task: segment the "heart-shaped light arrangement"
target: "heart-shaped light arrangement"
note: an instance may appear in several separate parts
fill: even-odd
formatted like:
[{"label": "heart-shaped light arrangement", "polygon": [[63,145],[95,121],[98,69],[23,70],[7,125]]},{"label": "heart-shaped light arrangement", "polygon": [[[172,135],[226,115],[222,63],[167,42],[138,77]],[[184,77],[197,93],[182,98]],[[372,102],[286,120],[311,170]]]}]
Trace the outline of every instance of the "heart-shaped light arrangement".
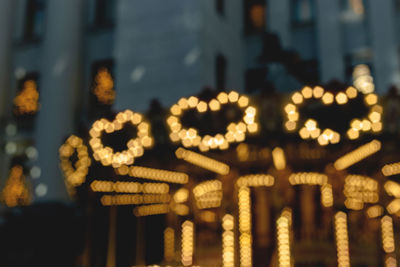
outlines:
[{"label": "heart-shaped light arrangement", "polygon": [[[289,131],[296,131],[300,116],[299,113],[298,108],[305,100],[314,99],[320,100],[325,105],[332,105],[335,101],[339,106],[347,104],[349,100],[357,98],[358,92],[354,87],[349,87],[343,92],[339,92],[335,95],[330,92],[326,92],[322,87],[318,86],[313,88],[306,86],[300,92],[296,92],[292,95],[290,103],[287,104],[284,109],[286,114],[285,128]],[[361,132],[380,132],[382,129],[381,117],[383,110],[381,106],[377,104],[378,100],[378,95],[371,93],[363,96],[365,104],[369,107],[369,112],[367,118],[357,119],[353,119],[350,123],[347,133],[348,138],[353,140],[359,138]],[[323,129],[318,128],[318,122],[313,119],[307,119],[302,127],[297,131],[302,139],[316,139],[320,145],[324,146],[330,144],[336,144],[340,142],[341,136],[342,135],[338,132],[329,128]]]},{"label": "heart-shaped light arrangement", "polygon": [[[219,149],[223,150],[228,148],[230,143],[245,141],[246,132],[253,133],[258,132],[258,125],[255,121],[256,111],[255,107],[249,105],[249,98],[234,91],[232,91],[228,94],[222,91],[215,99],[210,100],[209,102],[201,101],[196,97],[192,96],[187,99],[186,98],[182,98],[170,108],[171,115],[166,119],[170,130],[170,139],[174,142],[181,142],[184,147],[197,147],[202,151],[207,151],[211,149]],[[181,119],[183,112],[192,109],[196,109],[200,113],[204,113],[208,111],[217,112],[220,110],[222,105],[226,105],[228,104],[236,104],[240,109],[244,110],[244,115],[242,121],[235,123],[233,122],[228,125],[226,133],[222,134],[200,136],[197,129],[193,128],[189,128],[187,129],[182,126]]]},{"label": "heart-shaped light arrangement", "polygon": [[[78,186],[85,182],[86,175],[88,174],[88,170],[91,164],[91,160],[89,156],[87,146],[84,144],[82,139],[76,136],[72,135],[65,142],[59,149],[60,165],[66,179],[67,184],[74,187]],[[76,150],[77,160],[75,163],[72,163],[71,158],[75,152]]]},{"label": "heart-shaped light arrangement", "polygon": [[[140,113],[135,113],[130,110],[126,110],[117,114],[115,120],[111,122],[105,119],[101,119],[94,122],[92,127],[89,133],[91,137],[89,143],[93,151],[93,156],[95,160],[100,161],[102,165],[107,166],[112,165],[115,169],[123,165],[130,165],[134,163],[134,159],[143,155],[145,148],[150,148],[153,144],[153,138],[150,132],[150,124],[143,121],[143,117]],[[126,123],[130,123],[137,128],[137,137],[130,139],[127,143],[127,149],[120,152],[114,152],[113,148],[103,145],[101,138],[102,133],[110,134],[116,131],[122,130]]]}]

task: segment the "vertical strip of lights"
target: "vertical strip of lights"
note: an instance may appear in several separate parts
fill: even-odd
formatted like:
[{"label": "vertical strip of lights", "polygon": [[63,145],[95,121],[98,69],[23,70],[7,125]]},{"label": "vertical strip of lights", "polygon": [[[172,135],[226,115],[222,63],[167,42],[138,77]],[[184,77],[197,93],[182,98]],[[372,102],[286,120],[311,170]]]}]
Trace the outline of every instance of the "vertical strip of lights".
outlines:
[{"label": "vertical strip of lights", "polygon": [[222,222],[222,226],[224,230],[222,235],[223,249],[222,254],[222,259],[223,267],[234,267],[235,265],[235,251],[234,244],[235,240],[234,235],[234,218],[231,214],[226,214],[223,218]]},{"label": "vertical strip of lights", "polygon": [[164,258],[166,262],[172,262],[175,256],[175,233],[173,228],[169,227],[167,227],[164,232]]},{"label": "vertical strip of lights", "polygon": [[240,237],[239,241],[240,249],[240,267],[248,267],[252,266],[252,247],[251,224],[251,207],[250,188],[244,186],[239,188],[238,198],[239,204],[239,225]]},{"label": "vertical strip of lights", "polygon": [[350,267],[349,246],[348,232],[347,225],[347,217],[346,213],[342,212],[337,212],[335,216],[335,230],[336,242],[337,252],[338,266],[341,267]]},{"label": "vertical strip of lights", "polygon": [[291,210],[285,210],[278,219],[276,223],[277,225],[277,235],[278,249],[278,253],[279,267],[290,267],[291,265],[291,259],[290,234],[291,214]]},{"label": "vertical strip of lights", "polygon": [[396,266],[396,260],[395,255],[392,255],[395,250],[394,232],[393,227],[393,221],[391,217],[386,215],[381,220],[381,227],[382,241],[382,245],[383,249],[386,254],[386,258],[385,263],[386,266]]},{"label": "vertical strip of lights", "polygon": [[181,261],[184,266],[187,266],[192,265],[193,261],[194,247],[194,225],[191,221],[187,220],[182,225],[182,231],[181,250],[182,248],[181,255]]}]

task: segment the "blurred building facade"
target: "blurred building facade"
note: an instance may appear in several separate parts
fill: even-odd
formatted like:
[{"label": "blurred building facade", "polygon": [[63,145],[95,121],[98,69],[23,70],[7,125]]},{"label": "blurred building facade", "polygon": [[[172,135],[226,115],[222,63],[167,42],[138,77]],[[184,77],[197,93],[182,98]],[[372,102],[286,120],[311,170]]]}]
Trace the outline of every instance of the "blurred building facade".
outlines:
[{"label": "blurred building facade", "polygon": [[[334,79],[350,81],[352,66],[361,63],[367,63],[372,69],[379,92],[384,92],[389,85],[398,80],[399,62],[399,37],[393,33],[398,32],[400,3],[395,0],[369,1],[355,0],[279,0],[240,0],[174,1],[104,0],[51,0],[5,0],[0,2],[0,74],[0,114],[2,129],[1,172],[2,186],[12,164],[24,164],[26,175],[32,179],[37,201],[67,199],[59,166],[58,149],[68,135],[85,127],[112,105],[117,110],[128,108],[143,112],[153,98],[158,98],[164,106],[169,106],[181,96],[194,94],[206,86],[222,89],[226,88],[243,90],[255,81],[251,71],[260,71],[262,80],[265,69],[265,62],[259,58],[266,46],[265,32],[277,33],[283,49],[293,50],[305,61],[316,67],[321,83]],[[302,84],[278,66],[268,65],[270,80],[282,80],[289,90]],[[15,101],[17,96],[33,105],[33,109],[21,111],[22,104]]]}]

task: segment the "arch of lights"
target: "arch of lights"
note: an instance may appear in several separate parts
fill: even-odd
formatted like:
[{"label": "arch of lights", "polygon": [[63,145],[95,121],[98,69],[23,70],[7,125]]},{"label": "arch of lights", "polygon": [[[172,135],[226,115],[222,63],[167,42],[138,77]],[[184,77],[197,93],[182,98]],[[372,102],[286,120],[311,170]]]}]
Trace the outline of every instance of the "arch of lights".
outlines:
[{"label": "arch of lights", "polygon": [[[102,119],[95,122],[90,132],[91,139],[89,143],[93,151],[93,158],[106,166],[112,166],[117,174],[129,176],[136,179],[142,178],[155,181],[146,183],[134,182],[94,181],[89,185],[94,192],[113,193],[102,197],[101,202],[104,206],[115,205],[139,205],[133,209],[136,216],[146,216],[171,212],[181,216],[187,216],[192,211],[187,199],[193,194],[198,210],[221,207],[222,191],[223,183],[219,180],[211,180],[197,184],[192,191],[185,187],[189,179],[189,175],[181,172],[136,166],[126,166],[134,164],[134,158],[142,156],[145,149],[153,145],[149,124],[145,122],[140,114],[128,110],[117,114],[113,122]],[[171,107],[171,115],[165,119],[170,129],[170,141],[180,141],[184,147],[176,149],[176,157],[208,171],[224,176],[230,174],[230,166],[206,155],[186,149],[195,146],[203,152],[216,148],[225,149],[224,141],[219,143],[219,137],[199,137],[195,129],[182,129],[179,118],[185,109],[195,108],[200,112],[204,112],[209,108],[213,111],[217,111],[221,104],[236,103],[245,110],[243,131],[238,129],[239,124],[235,124],[236,132],[228,126],[228,132],[222,136],[227,143],[243,141],[245,136],[233,139],[229,136],[248,131],[253,132],[259,129],[253,117],[257,112],[256,108],[248,105],[249,99],[234,92],[220,94],[208,103],[201,101],[195,97],[183,98]],[[252,266],[251,202],[250,191],[252,187],[274,187],[276,178],[268,174],[252,174],[238,177],[236,183],[238,202],[238,229],[236,225],[234,215],[228,213],[223,216],[221,224],[223,230],[221,238],[223,244],[221,259],[223,266],[237,266],[235,252],[239,251],[240,266]],[[387,216],[383,206],[378,203],[379,183],[370,177],[353,174],[348,174],[346,178],[343,193],[346,199],[345,204],[349,210],[362,210],[365,203],[372,204],[365,211],[370,219],[381,218],[382,248],[386,254],[386,266],[395,266],[393,222],[389,215],[400,215],[400,184],[389,180],[384,185],[384,191],[394,199],[386,206]],[[293,103],[287,104],[284,109],[287,115],[286,130],[296,130],[299,119],[297,108],[305,99],[314,98],[319,99],[327,106],[335,101],[340,105],[346,104],[348,100],[356,97],[358,92],[352,87],[335,95],[325,91],[322,87],[306,87],[292,96]],[[292,243],[292,209],[285,207],[276,221],[277,249],[279,266],[292,266],[293,261],[291,257]],[[334,197],[328,175],[320,173],[305,172],[289,174],[288,180],[291,185],[316,185],[320,187],[322,207],[333,209]],[[365,103],[371,107],[368,118],[360,120],[361,126],[353,121],[347,134],[350,139],[356,139],[360,135],[351,135],[349,131],[366,131],[379,132],[382,128],[381,118],[382,110],[376,95],[370,93],[364,96]],[[337,259],[339,266],[350,266],[347,213],[338,210],[334,218],[334,227],[337,252]],[[138,127],[138,137],[127,144],[128,149],[120,153],[114,153],[112,148],[103,146],[100,137],[103,131],[109,133],[120,130],[126,122]],[[381,150],[381,141],[373,140],[344,155],[332,163],[336,171],[342,171]],[[193,264],[195,225],[191,220],[186,220],[181,226],[181,263],[186,266]],[[299,131],[300,137],[306,128],[309,137],[318,140],[322,138],[326,139],[321,145],[340,142],[340,134],[331,129],[328,140],[324,136],[329,129],[317,129],[317,123],[309,119]],[[165,256],[166,263],[176,260],[175,241],[177,235],[172,227],[168,226],[164,232]],[[284,149],[277,147],[272,152],[273,165],[277,171],[288,170]],[[381,167],[385,177],[400,173],[400,163],[391,163]],[[70,151],[84,145],[72,136],[73,146],[64,149]],[[173,191],[169,190],[168,183],[176,183],[185,186]],[[67,159],[72,153],[60,151],[62,161]],[[239,248],[235,248],[235,230],[239,233]],[[64,170],[67,180],[71,173],[70,168]]]}]

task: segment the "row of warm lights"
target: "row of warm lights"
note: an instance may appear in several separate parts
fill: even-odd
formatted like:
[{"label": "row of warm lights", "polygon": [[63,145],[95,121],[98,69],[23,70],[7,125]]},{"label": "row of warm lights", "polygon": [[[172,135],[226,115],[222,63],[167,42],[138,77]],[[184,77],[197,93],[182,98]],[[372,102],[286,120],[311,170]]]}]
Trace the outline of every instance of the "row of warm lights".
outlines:
[{"label": "row of warm lights", "polygon": [[[182,98],[169,109],[172,115],[168,117],[167,121],[170,131],[170,139],[174,142],[180,141],[184,147],[198,147],[202,151],[207,151],[210,149],[226,149],[229,147],[229,143],[244,141],[246,132],[253,133],[258,132],[258,125],[255,121],[256,109],[249,105],[249,99],[245,96],[241,96],[236,92],[233,91],[229,93],[221,92],[216,99],[212,99],[209,103],[204,102],[193,96],[187,99]],[[192,109],[197,109],[198,112],[203,113],[209,110],[215,112],[220,110],[221,106],[230,103],[236,103],[240,108],[244,109],[245,113],[242,122],[229,124],[226,134],[218,134],[214,136],[207,135],[203,137],[199,136],[197,130],[193,128],[185,129],[181,123],[180,118],[185,110]]]},{"label": "row of warm lights", "polygon": [[366,212],[368,217],[371,218],[376,218],[382,216],[384,212],[384,208],[382,206],[378,205],[374,205],[370,207],[366,210]]},{"label": "row of warm lights", "polygon": [[354,150],[339,158],[339,159],[335,161],[334,166],[337,170],[343,170],[362,160],[371,155],[377,152],[381,149],[381,142],[377,140],[374,140]]},{"label": "row of warm lights", "polygon": [[347,217],[346,213],[342,212],[337,212],[334,219],[335,223],[335,234],[336,240],[337,254],[338,266],[341,267],[350,267],[349,246],[348,230],[347,221]]},{"label": "row of warm lights", "polygon": [[35,114],[39,109],[40,104],[39,103],[39,93],[38,93],[36,81],[32,80],[28,80],[24,82],[23,87],[22,89],[14,99],[13,101],[16,108],[15,113],[18,115]]},{"label": "row of warm lights", "polygon": [[229,173],[230,169],[228,165],[195,152],[181,148],[178,148],[175,153],[178,159],[182,159],[192,164],[211,171],[222,175],[226,175]]},{"label": "row of warm lights", "polygon": [[348,175],[345,179],[345,183],[343,192],[346,198],[345,203],[347,208],[355,210],[359,210],[363,208],[364,203],[375,203],[379,201],[378,182],[375,180],[369,177],[358,175]]},{"label": "row of warm lights", "polygon": [[291,217],[290,211],[289,214],[282,214],[278,219],[276,222],[277,231],[278,255],[279,266],[282,267],[288,267],[292,266],[291,263],[291,257],[290,234],[290,224],[291,218],[287,218],[290,216]]},{"label": "row of warm lights", "polygon": [[200,209],[216,208],[221,206],[221,202],[222,200],[223,194],[221,190],[217,191],[209,192],[201,196],[196,198],[196,206]]},{"label": "row of warm lights", "polygon": [[140,193],[165,194],[169,192],[169,185],[164,183],[144,183],[142,184],[134,182],[118,182],[106,181],[94,180],[90,185],[93,192],[106,192],[129,193]]},{"label": "row of warm lights", "polygon": [[103,104],[110,105],[114,102],[115,96],[116,96],[114,88],[114,83],[112,77],[110,73],[105,67],[99,69],[95,77],[95,85],[93,89],[93,92],[99,102]]},{"label": "row of warm lights", "polygon": [[168,204],[154,204],[152,205],[147,205],[136,207],[133,211],[135,216],[139,217],[144,216],[156,215],[168,213],[170,208]]},{"label": "row of warm lights", "polygon": [[182,225],[181,249],[181,261],[183,265],[183,266],[187,266],[192,265],[193,261],[194,247],[194,225],[192,221],[186,220]]},{"label": "row of warm lights", "polygon": [[357,90],[352,87],[348,87],[345,92],[340,92],[335,95],[330,92],[326,92],[323,87],[317,86],[313,88],[306,86],[299,92],[296,92],[292,95],[291,100],[295,105],[299,105],[303,104],[304,100],[315,98],[313,99],[320,99],[326,105],[334,104],[335,100],[337,104],[342,105],[346,104],[348,101],[348,99],[353,99],[357,97]]},{"label": "row of warm lights", "polygon": [[371,75],[370,70],[368,66],[364,64],[359,64],[354,68],[352,76],[353,76],[353,83],[356,88],[361,92],[365,94],[367,94],[371,93],[375,90],[375,86],[373,82],[373,78]]},{"label": "row of warm lights", "polygon": [[320,189],[321,193],[321,204],[325,207],[332,207],[334,203],[333,196],[332,185],[327,183],[327,184],[322,185]]},{"label": "row of warm lights", "polygon": [[251,222],[251,208],[250,187],[243,186],[239,188],[238,196],[239,214],[239,228],[240,236],[239,240],[240,256],[240,267],[252,267],[252,245]]},{"label": "row of warm lights", "polygon": [[388,164],[383,167],[382,169],[382,173],[386,176],[390,176],[400,174],[400,162],[398,162],[396,163]]},{"label": "row of warm lights", "polygon": [[164,231],[164,258],[166,262],[170,262],[174,260],[175,256],[175,233],[173,228],[169,227],[167,227]]},{"label": "row of warm lights", "polygon": [[323,185],[327,184],[328,180],[328,178],[325,174],[310,172],[301,172],[299,173],[294,173],[289,176],[289,181],[291,185]]},{"label": "row of warm lights", "polygon": [[339,143],[340,139],[340,134],[328,128],[326,129],[321,133],[321,129],[317,127],[319,126],[318,125],[316,121],[312,119],[308,119],[305,123],[304,127],[303,127],[299,130],[299,134],[302,139],[317,139],[318,143],[323,146],[330,144],[328,143],[335,144]]},{"label": "row of warm lights", "polygon": [[272,157],[274,165],[277,170],[282,170],[286,168],[286,161],[285,154],[283,149],[279,147],[277,147],[273,149],[272,153]]},{"label": "row of warm lights", "polygon": [[[134,163],[134,159],[143,155],[145,148],[150,148],[153,144],[153,139],[150,133],[150,126],[147,122],[143,122],[143,118],[141,114],[132,112],[130,109],[117,114],[115,120],[111,122],[105,119],[101,119],[94,122],[89,133],[91,137],[89,143],[93,151],[93,156],[96,160],[101,162],[105,166],[111,165],[115,168],[125,165],[130,165]],[[137,127],[137,137],[128,141],[127,145],[127,149],[121,152],[114,152],[112,148],[107,146],[104,146],[102,142],[101,137],[103,131],[109,134],[122,129],[125,123],[130,123]]]},{"label": "row of warm lights", "polygon": [[23,167],[19,165],[14,165],[10,170],[8,178],[2,191],[2,199],[7,207],[14,207],[20,205],[29,205],[31,202],[31,198],[30,191],[23,172]]},{"label": "row of warm lights", "polygon": [[236,183],[238,187],[244,187],[242,186],[251,187],[255,187],[264,186],[269,187],[274,185],[275,180],[273,176],[265,174],[253,174],[251,175],[241,176],[237,181]]},{"label": "row of warm lights", "polygon": [[221,191],[222,189],[222,182],[218,180],[211,180],[207,181],[200,183],[193,188],[193,193],[196,198],[200,197],[205,194],[210,192],[217,191]]},{"label": "row of warm lights", "polygon": [[380,132],[382,129],[382,121],[381,123],[383,108],[379,105],[375,105],[372,103],[377,103],[377,95],[371,94],[364,97],[367,105],[373,105],[370,110],[368,117],[361,120],[359,119],[355,119],[350,122],[350,128],[347,132],[349,139],[353,140],[359,138],[361,132]]},{"label": "row of warm lights", "polygon": [[235,265],[235,249],[234,222],[234,218],[231,214],[226,214],[222,219],[223,234],[222,235],[222,266],[225,267],[234,267]]},{"label": "row of warm lights", "polygon": [[172,183],[185,184],[189,181],[189,177],[186,173],[171,171],[152,168],[137,166],[127,167],[129,166],[122,166],[115,170],[120,175],[128,175],[132,177],[152,180]]},{"label": "row of warm lights", "polygon": [[393,221],[391,217],[386,215],[381,220],[381,228],[382,240],[383,250],[387,253],[391,253],[395,251],[394,231],[393,228]]},{"label": "row of warm lights", "polygon": [[170,195],[168,194],[148,194],[144,195],[134,194],[122,194],[120,195],[106,195],[102,196],[100,200],[102,205],[104,206],[119,205],[130,205],[147,204],[164,203],[168,203],[170,200]]},{"label": "row of warm lights", "polygon": [[[87,147],[84,144],[82,139],[76,136],[72,135],[66,141],[59,149],[60,161],[60,166],[64,174],[67,183],[72,186],[78,186],[85,182],[88,171],[91,164],[91,160],[89,156]],[[76,150],[77,160],[74,164],[71,162],[71,158],[74,154]]]}]

